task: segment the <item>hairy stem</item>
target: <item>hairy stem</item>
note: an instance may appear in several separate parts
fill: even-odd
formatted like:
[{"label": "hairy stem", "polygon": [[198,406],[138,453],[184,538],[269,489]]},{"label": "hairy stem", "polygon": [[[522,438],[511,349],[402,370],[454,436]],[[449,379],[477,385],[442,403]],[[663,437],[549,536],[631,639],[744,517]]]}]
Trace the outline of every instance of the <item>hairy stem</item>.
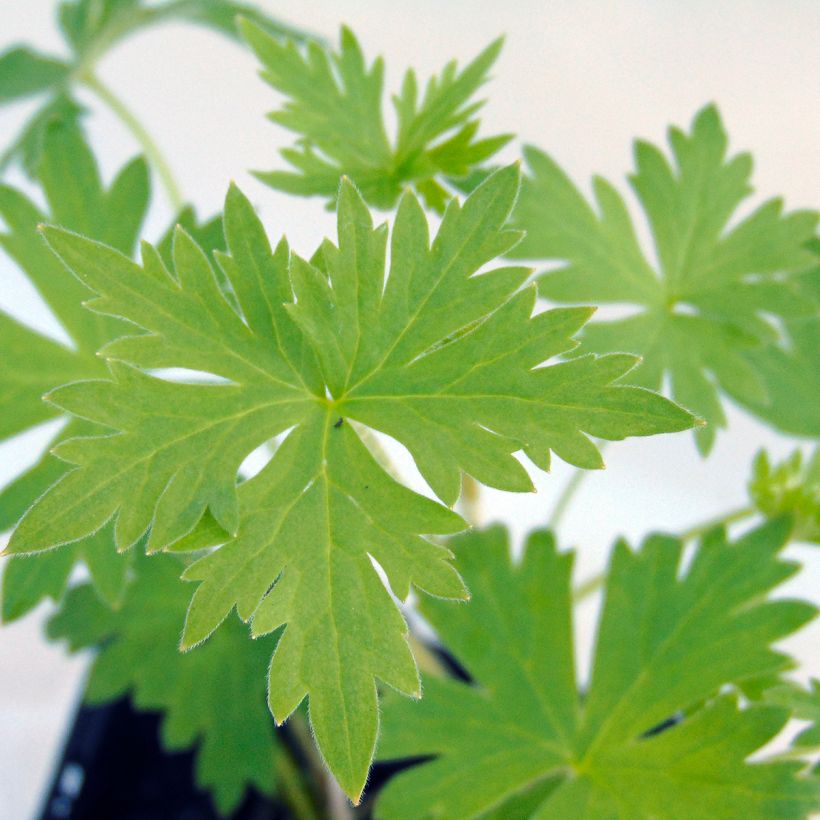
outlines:
[{"label": "hairy stem", "polygon": [[473,478],[465,473],[462,480],[462,490],[460,502],[460,511],[467,522],[472,526],[480,526],[482,520],[481,485]]},{"label": "hairy stem", "polygon": [[561,521],[574,496],[580,487],[589,471],[581,469],[576,469],[562,490],[557,499],[547,522],[548,529],[555,530]]},{"label": "hairy stem", "polygon": [[180,210],[183,204],[183,199],[178,185],[171,170],[170,166],[156,142],[124,102],[94,74],[90,71],[85,71],[78,76],[78,81],[95,94],[117,117],[139,143],[147,159],[156,172],[166,192],[170,204],[175,214]]},{"label": "hairy stem", "polygon": [[[723,515],[698,524],[684,531],[679,537],[681,541],[688,542],[701,536],[716,526],[727,525],[743,520],[753,515],[758,511],[752,505],[734,510]],[[573,599],[576,604],[581,602],[600,589],[603,585],[606,578],[606,571],[594,575],[579,584],[574,591]]]},{"label": "hairy stem", "polygon": [[297,820],[315,820],[318,816],[312,803],[307,794],[302,775],[297,765],[286,749],[276,759],[276,784]]}]

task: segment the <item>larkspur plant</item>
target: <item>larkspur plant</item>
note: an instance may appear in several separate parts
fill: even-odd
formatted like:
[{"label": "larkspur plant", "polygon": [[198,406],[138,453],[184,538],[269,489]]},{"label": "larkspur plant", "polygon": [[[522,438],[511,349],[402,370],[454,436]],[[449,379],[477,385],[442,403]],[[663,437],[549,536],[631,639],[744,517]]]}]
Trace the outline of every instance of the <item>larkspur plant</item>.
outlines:
[{"label": "larkspur plant", "polygon": [[[2,620],[15,621],[47,597],[57,602],[48,637],[95,651],[86,698],[95,703],[129,694],[138,708],[163,712],[163,741],[170,750],[197,746],[197,778],[222,814],[236,809],[249,787],[280,798],[297,817],[334,815],[334,788],[377,817],[716,818],[806,817],[820,804],[819,780],[804,761],[818,748],[817,728],[809,727],[779,756],[749,762],[793,718],[815,721],[818,695],[785,677],[795,663],[772,645],[815,617],[810,603],[768,598],[799,567],[780,555],[789,540],[818,541],[818,459],[797,454],[776,466],[761,452],[749,483],[750,506],[678,536],[651,534],[636,549],[619,540],[605,576],[572,591],[572,557],[548,530],[532,532],[519,562],[502,527],[470,530],[470,500],[482,485],[517,493],[533,490],[528,468],[549,470],[552,454],[583,471],[603,467],[599,441],[693,430],[706,458],[729,396],[781,432],[817,438],[819,299],[815,212],[784,213],[779,199],[766,202],[737,225],[730,220],[749,192],[750,157],[727,155],[728,140],[715,106],[701,110],[689,131],[670,130],[671,156],[641,141],[632,183],[651,228],[659,262],[653,267],[617,189],[598,179],[592,206],[544,151],[525,148],[526,170],[491,163],[510,135],[480,138],[476,96],[502,46],[494,42],[463,69],[451,62],[420,91],[412,69],[394,99],[398,127],[392,140],[385,124],[382,60],[369,65],[354,35],[344,28],[338,52],[234,2],[79,2],[58,5],[72,58],[50,58],[18,46],[0,56],[0,103],[43,92],[50,98],[6,156],[21,160],[46,198],[46,211],[13,186],[0,184],[1,246],[30,278],[74,342],[69,350],[0,312],[0,433],[7,438],[58,415],[66,421],[47,454],[0,493],[0,521],[11,533],[2,587]],[[293,169],[258,173],[262,182],[295,195],[316,196],[337,213],[337,235],[306,257],[266,232],[244,192],[231,185],[222,215],[201,224],[190,207],[180,209],[173,228],[132,258],[150,200],[150,168],[178,200],[169,169],[143,127],[124,116],[146,152],[104,185],[69,90],[82,83],[113,104],[91,68],[110,45],[146,24],[177,15],[234,34],[237,27],[262,62],[262,77],[286,98],[271,119],[299,136],[283,156]],[[590,682],[581,688],[575,668],[573,604],[600,585],[604,599]],[[380,434],[404,445],[431,492],[413,492],[381,449]],[[415,761],[374,796],[365,790],[373,757]],[[430,647],[410,629],[395,599],[419,608],[441,642]],[[615,302],[639,306],[628,319],[598,323],[589,305]],[[255,475],[243,475],[242,462],[262,448],[267,462]],[[210,375],[195,382],[167,375],[169,367]],[[535,278],[515,258],[549,263]],[[743,518],[755,524],[736,538],[725,527]],[[78,562],[89,569],[86,581],[69,583]],[[390,211],[386,224],[375,223],[370,207]],[[432,233],[425,208],[441,219]]]}]

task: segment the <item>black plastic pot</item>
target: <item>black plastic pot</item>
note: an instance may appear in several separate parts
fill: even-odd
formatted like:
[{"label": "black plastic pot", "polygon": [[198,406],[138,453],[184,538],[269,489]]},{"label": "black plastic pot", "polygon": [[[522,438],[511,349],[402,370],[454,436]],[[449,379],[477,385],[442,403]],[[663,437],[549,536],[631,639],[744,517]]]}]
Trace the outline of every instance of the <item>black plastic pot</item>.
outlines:
[{"label": "black plastic pot", "polygon": [[[196,787],[194,775],[195,754],[193,750],[169,753],[160,744],[161,713],[136,711],[126,698],[101,706],[80,706],[40,815],[41,820],[220,820],[208,794]],[[286,820],[293,815],[284,803],[266,797],[250,788],[238,809],[229,816],[232,820]],[[356,819],[369,817],[372,799],[392,774],[414,764],[416,760],[376,764],[369,779],[367,805],[354,812]]]},{"label": "black plastic pot", "polygon": [[[207,791],[197,789],[194,779],[195,751],[170,753],[163,749],[159,741],[160,713],[135,711],[127,698],[101,706],[80,706],[40,816],[41,820],[194,820],[219,820]],[[234,820],[266,820],[290,817],[287,809],[250,789],[241,805],[231,816]]]}]

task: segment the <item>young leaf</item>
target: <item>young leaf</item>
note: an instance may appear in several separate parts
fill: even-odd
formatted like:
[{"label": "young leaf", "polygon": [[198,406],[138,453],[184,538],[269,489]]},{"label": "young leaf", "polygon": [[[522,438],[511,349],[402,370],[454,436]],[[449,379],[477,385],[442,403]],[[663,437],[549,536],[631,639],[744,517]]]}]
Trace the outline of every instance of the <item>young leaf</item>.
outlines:
[{"label": "young leaf", "polygon": [[202,651],[183,655],[178,652],[179,627],[188,603],[187,591],[178,578],[182,563],[171,556],[148,559],[137,557],[135,578],[128,586],[124,601],[116,611],[104,606],[88,583],[71,589],[47,627],[50,639],[66,639],[72,652],[87,646],[97,650],[86,692],[87,702],[100,703],[130,694],[139,709],[163,711],[162,742],[171,751],[197,746],[196,782],[210,790],[220,813],[228,814],[240,803],[249,785],[268,795],[274,791],[276,762],[281,753],[265,703],[264,675],[272,646],[271,641],[248,642],[245,628],[233,618]]},{"label": "young leaf", "polygon": [[412,184],[431,209],[441,212],[452,194],[441,184],[445,177],[463,177],[496,153],[509,141],[510,135],[477,139],[478,121],[474,116],[483,103],[471,100],[475,93],[487,80],[487,74],[500,52],[502,41],[496,40],[459,73],[455,61],[447,64],[440,75],[430,79],[420,100],[415,71],[407,70],[400,93],[392,98],[399,121],[394,145],[388,137],[382,106],[384,64],[380,57],[369,67],[352,31],[342,28],[340,50],[333,54],[317,43],[309,43],[303,52],[292,42],[282,42],[248,21],[242,21],[241,30],[263,65],[262,78],[288,98],[282,109],[271,114],[269,118],[300,136],[296,146],[282,151],[283,158],[296,170],[258,173],[258,178],[277,189],[304,196],[322,196],[333,204],[342,174],[351,177],[368,203],[383,209],[393,209],[405,185]]},{"label": "young leaf", "polygon": [[[60,321],[74,344],[71,350],[0,313],[0,342],[5,360],[0,375],[0,438],[13,435],[56,415],[55,408],[42,401],[43,394],[66,382],[102,376],[108,371],[96,353],[97,348],[134,326],[88,312],[81,304],[93,294],[64,268],[49,250],[36,230],[39,223],[51,221],[109,242],[120,251],[131,255],[148,204],[149,192],[147,169],[142,159],[133,161],[118,174],[110,188],[103,187],[93,155],[77,127],[68,123],[52,122],[44,132],[44,144],[38,172],[51,214],[45,214],[18,190],[0,184],[0,214],[8,230],[0,235],[0,246],[21,266]],[[107,527],[60,550],[41,554],[34,559],[12,559],[3,571],[2,619],[8,622],[24,615],[46,597],[60,598],[75,562],[83,561],[89,569],[97,591],[110,606],[119,602],[129,561],[114,551],[111,527]],[[49,453],[0,492],[0,531],[11,528],[38,497],[66,472],[67,465]],[[220,219],[199,227],[189,209],[178,218],[211,248],[223,247]],[[67,439],[102,432],[98,426],[74,420],[51,441],[52,447]],[[164,239],[159,246],[164,249],[169,243]]]},{"label": "young leaf", "polygon": [[772,465],[766,452],[761,450],[754,461],[752,479],[749,485],[749,493],[753,503],[763,514],[770,518],[786,515],[792,516],[794,524],[792,534],[793,540],[820,543],[820,447],[816,447],[804,465],[802,452],[797,450],[787,459],[777,465]]},{"label": "young leaf", "polygon": [[683,543],[669,536],[651,535],[637,552],[618,542],[611,561],[589,688],[579,693],[574,662],[571,578],[572,554],[558,552],[551,534],[540,530],[530,536],[522,562],[511,564],[508,536],[501,526],[453,539],[455,550],[474,597],[468,606],[454,608],[426,598],[420,607],[448,648],[476,682],[472,685],[445,679],[428,679],[421,703],[393,702],[385,711],[380,758],[436,756],[392,779],[377,803],[378,818],[479,817],[495,808],[498,817],[508,817],[507,802],[534,799],[527,816],[543,819],[694,817],[725,818],[803,818],[820,800],[817,781],[798,777],[796,765],[785,763],[748,764],[745,760],[777,734],[789,715],[785,709],[758,706],[740,710],[725,685],[788,668],[791,662],[769,645],[803,625],[815,614],[811,605],[790,601],[764,601],[764,595],[798,569],[776,557],[788,534],[788,523],[779,520],[752,531],[731,545],[720,528],[705,536],[689,568],[682,569]]},{"label": "young leaf", "polygon": [[[741,203],[749,196],[750,155],[727,156],[727,138],[716,109],[709,105],[696,116],[690,135],[674,127],[669,133],[673,163],[655,146],[639,141],[635,149],[636,171],[630,180],[651,228],[659,266],[654,267],[641,247],[623,199],[613,186],[598,177],[594,183],[597,213],[550,157],[533,147],[524,150],[532,174],[526,178],[512,224],[528,232],[513,254],[518,257],[563,260],[565,264],[540,276],[539,294],[561,303],[625,303],[641,308],[628,318],[590,324],[583,337],[585,350],[604,352],[627,350],[644,356],[644,362],[628,380],[657,390],[667,375],[674,398],[706,419],[708,426],[695,432],[702,453],[709,452],[719,427],[726,426],[718,391],[724,391],[752,406],[769,404],[768,386],[746,354],[780,337],[772,317],[782,321],[816,315],[816,305],[804,297],[799,279],[813,258],[805,245],[813,236],[818,216],[813,212],[782,213],[782,201],[768,200],[735,226],[731,224]],[[780,381],[803,379],[803,368],[778,375]],[[816,349],[811,355],[816,371]]]},{"label": "young leaf", "polygon": [[[405,638],[406,626],[371,564],[379,562],[397,596],[406,598],[411,584],[442,598],[465,598],[466,590],[449,562],[450,552],[422,536],[457,532],[465,525],[454,512],[401,486],[378,464],[355,430],[354,421],[393,436],[407,447],[436,495],[448,506],[457,500],[462,471],[501,490],[527,491],[533,484],[513,453],[522,449],[537,466],[548,467],[550,449],[579,466],[599,467],[600,455],[585,433],[611,439],[689,428],[691,415],[647,390],[610,384],[635,364],[631,356],[584,357],[545,368],[543,362],[573,345],[571,337],[590,313],[582,308],[534,314],[534,291],[521,288],[528,271],[507,267],[476,273],[519,239],[504,227],[518,190],[518,169],[510,166],[491,177],[462,204],[452,200],[432,246],[422,206],[411,193],[402,200],[392,234],[389,277],[385,278],[387,229],[374,226],[362,198],[350,182],[344,180],[338,202],[338,247],[327,241],[311,263],[291,254],[283,240],[273,252],[249,201],[234,187],[227,196],[224,219],[229,254],[216,257],[231,289],[229,299],[202,251],[182,229],[174,237],[174,275],[148,245],[141,268],[110,248],[56,228],[45,229],[49,244],[84,283],[98,294],[91,308],[126,318],[147,332],[115,340],[102,350],[111,362],[111,379],[73,383],[51,394],[57,406],[118,433],[64,442],[58,455],[78,466],[52,487],[24,517],[7,548],[13,554],[49,549],[94,531],[114,516],[116,543],[124,550],[150,528],[149,549],[194,549],[225,544],[187,569],[185,577],[200,582],[189,611],[182,643],[188,648],[205,639],[235,607],[259,635],[286,626],[270,670],[271,711],[281,722],[309,695],[313,726],[320,748],[344,789],[355,800],[363,787],[377,732],[375,677],[408,694],[418,695],[417,671]],[[237,468],[252,449],[285,432],[286,438],[263,471],[236,489]],[[145,368],[179,367],[209,372],[225,380],[220,384],[176,384],[148,375]]]}]

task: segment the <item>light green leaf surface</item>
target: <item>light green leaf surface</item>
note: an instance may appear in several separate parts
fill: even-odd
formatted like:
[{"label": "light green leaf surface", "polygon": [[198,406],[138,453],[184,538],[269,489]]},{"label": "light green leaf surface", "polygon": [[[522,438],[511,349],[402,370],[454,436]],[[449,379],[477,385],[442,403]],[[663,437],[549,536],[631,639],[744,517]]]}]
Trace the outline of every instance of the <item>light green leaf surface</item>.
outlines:
[{"label": "light green leaf surface", "polygon": [[[121,320],[93,314],[81,305],[94,294],[62,266],[37,231],[38,225],[48,221],[102,239],[124,253],[131,255],[148,205],[149,191],[147,168],[141,159],[127,164],[108,189],[103,185],[94,159],[77,126],[53,121],[44,132],[45,143],[38,172],[48,206],[45,212],[15,188],[0,184],[0,214],[7,230],[0,234],[0,246],[25,272],[73,341],[70,349],[0,313],[0,348],[3,357],[0,372],[0,438],[13,435],[57,415],[57,409],[41,400],[44,394],[59,384],[106,375],[107,369],[95,352],[104,343],[134,328]],[[110,525],[58,551],[47,552],[30,559],[11,559],[4,568],[2,586],[2,620],[11,621],[23,616],[45,598],[60,598],[74,564],[84,561],[100,596],[114,606],[122,594],[128,559],[116,554]],[[34,501],[67,471],[66,463],[47,452],[39,461],[0,491],[0,531],[13,527]],[[219,218],[200,227],[189,208],[178,217],[210,250],[224,246]],[[70,438],[102,432],[96,425],[74,420],[57,434],[50,447]],[[171,240],[164,238],[159,246],[166,253]]]},{"label": "light green leaf surface", "polygon": [[636,552],[620,541],[612,556],[590,682],[584,693],[579,690],[575,673],[571,578],[573,554],[557,552],[552,536],[542,530],[530,535],[522,562],[512,564],[507,533],[499,526],[453,539],[453,546],[474,597],[468,606],[450,608],[428,599],[420,607],[446,646],[476,682],[471,685],[450,679],[426,679],[424,698],[418,703],[393,701],[386,707],[379,758],[436,756],[393,778],[377,802],[377,818],[459,818],[518,816],[523,804],[529,817],[561,820],[619,818],[626,820],[686,818],[803,818],[820,800],[818,781],[801,778],[794,763],[746,763],[746,759],[775,735],[789,717],[786,709],[758,706],[740,709],[725,685],[787,669],[791,661],[769,647],[807,622],[815,613],[810,605],[792,601],[765,601],[765,595],[799,568],[776,557],[788,534],[788,522],[780,521],[765,525],[730,544],[720,528],[706,535],[688,568],[682,569],[683,544],[670,536],[650,536]]},{"label": "light green leaf surface", "polygon": [[239,805],[249,785],[268,795],[274,791],[276,760],[281,753],[265,702],[264,676],[272,646],[272,640],[248,641],[246,628],[234,617],[199,653],[179,654],[179,627],[188,603],[187,589],[178,581],[182,563],[171,556],[137,557],[135,579],[128,586],[124,601],[116,611],[104,606],[88,583],[71,589],[48,625],[49,638],[67,640],[72,651],[88,647],[98,650],[90,674],[85,698],[91,703],[101,703],[130,693],[138,709],[163,712],[162,741],[170,751],[197,746],[196,779],[200,786],[209,790],[220,812],[227,814]]},{"label": "light green leaf surface", "polygon": [[[559,303],[619,303],[640,308],[630,317],[590,324],[583,337],[584,350],[602,352],[627,351],[642,355],[645,362],[630,375],[628,381],[657,389],[668,376],[672,397],[707,420],[708,426],[696,432],[698,447],[707,454],[725,420],[719,393],[726,392],[753,408],[788,399],[780,385],[801,380],[807,375],[799,362],[779,359],[784,370],[769,381],[756,369],[755,349],[781,339],[779,323],[817,315],[817,305],[806,298],[800,280],[813,258],[805,244],[813,237],[818,214],[805,211],[784,214],[782,201],[772,198],[738,222],[738,209],[750,194],[751,157],[747,154],[727,155],[728,141],[716,108],[709,106],[696,116],[689,135],[674,127],[669,132],[672,160],[651,144],[640,141],[635,146],[636,171],[629,179],[651,229],[657,265],[643,248],[623,198],[611,184],[597,177],[594,181],[595,203],[592,207],[552,159],[535,148],[524,149],[531,174],[526,178],[512,224],[528,231],[525,240],[514,250],[514,256],[561,261],[561,265],[539,277],[539,294]],[[817,350],[806,350],[814,370],[818,370]],[[810,404],[801,403],[798,413],[811,413]],[[776,416],[762,415],[775,423]]]},{"label": "light green leaf surface", "polygon": [[[76,466],[27,513],[7,548],[12,554],[40,551],[80,538],[115,517],[115,541],[124,550],[150,529],[149,549],[194,549],[225,544],[187,569],[186,577],[198,582],[182,641],[187,648],[205,639],[235,607],[259,635],[286,626],[270,670],[271,711],[281,722],[309,695],[313,729],[328,765],[354,800],[364,784],[377,733],[376,678],[408,694],[418,694],[418,679],[403,620],[375,572],[372,559],[382,566],[396,595],[405,599],[411,585],[447,599],[467,595],[447,550],[422,536],[457,532],[465,523],[451,510],[402,486],[381,468],[355,430],[354,421],[395,437],[408,448],[434,492],[448,506],[456,501],[463,471],[491,486],[518,492],[533,489],[528,474],[513,454],[522,449],[537,466],[548,468],[550,450],[582,467],[600,467],[600,455],[586,434],[612,439],[689,428],[693,417],[666,400],[645,390],[610,384],[635,364],[631,356],[583,357],[547,368],[538,366],[568,348],[590,311],[567,309],[533,315],[535,297],[524,269],[504,267],[474,275],[519,239],[504,227],[518,190],[518,170],[512,166],[492,176],[462,205],[453,200],[431,246],[423,210],[412,193],[403,198],[392,233],[389,276],[384,280],[388,230],[375,227],[359,192],[346,180],[339,196],[337,246],[326,240],[313,264],[291,253],[283,240],[273,251],[248,200],[234,187],[226,200],[225,229],[230,254],[216,256],[230,287],[230,299],[198,245],[181,229],[174,238],[172,274],[150,246],[144,246],[142,268],[110,248],[56,228],[45,229],[50,245],[97,297],[89,304],[100,312],[124,317],[148,332],[117,339],[102,350],[111,361],[111,379],[75,383],[52,393],[57,405],[117,434],[67,441],[57,451]],[[237,468],[251,451],[280,434],[288,434],[267,466],[237,490]],[[181,367],[212,373],[224,383],[181,385],[148,375],[145,368]]]},{"label": "light green leaf surface", "polygon": [[769,518],[787,515],[791,516],[793,523],[792,538],[797,541],[820,543],[820,447],[816,447],[807,459],[800,450],[796,450],[785,460],[777,464],[772,464],[766,451],[761,451],[755,458],[752,477],[748,488],[751,499],[756,508]]},{"label": "light green leaf surface", "polygon": [[387,132],[382,105],[384,64],[380,57],[368,67],[357,40],[349,29],[342,28],[339,52],[331,52],[314,41],[301,50],[295,42],[282,42],[249,21],[242,21],[243,34],[263,64],[262,77],[287,99],[282,108],[269,118],[298,135],[296,146],[280,152],[294,170],[257,173],[258,178],[277,189],[304,196],[321,196],[333,204],[342,174],[351,177],[369,204],[384,209],[393,209],[406,185],[412,185],[430,208],[442,212],[452,193],[442,184],[447,177],[463,177],[486,161],[510,140],[510,135],[477,138],[479,123],[475,115],[483,103],[472,98],[488,78],[488,73],[500,52],[502,40],[495,41],[460,72],[453,61],[420,92],[414,70],[406,71],[400,93],[392,98],[399,124],[392,143]]}]

